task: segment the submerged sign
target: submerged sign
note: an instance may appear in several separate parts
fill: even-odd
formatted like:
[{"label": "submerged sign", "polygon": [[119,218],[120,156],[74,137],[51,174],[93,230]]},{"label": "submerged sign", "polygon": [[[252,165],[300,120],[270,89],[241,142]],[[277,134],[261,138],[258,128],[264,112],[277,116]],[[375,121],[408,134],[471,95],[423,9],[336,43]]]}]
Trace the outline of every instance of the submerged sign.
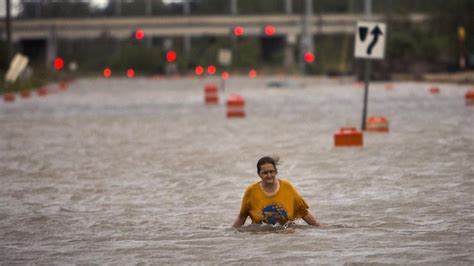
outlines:
[{"label": "submerged sign", "polygon": [[386,26],[384,23],[370,22],[358,22],[357,25],[355,40],[355,58],[376,59],[383,59],[385,52]]},{"label": "submerged sign", "polygon": [[29,61],[27,57],[22,55],[23,54],[16,54],[11,62],[10,66],[5,76],[5,80],[13,83],[18,77],[28,64],[28,60]]}]

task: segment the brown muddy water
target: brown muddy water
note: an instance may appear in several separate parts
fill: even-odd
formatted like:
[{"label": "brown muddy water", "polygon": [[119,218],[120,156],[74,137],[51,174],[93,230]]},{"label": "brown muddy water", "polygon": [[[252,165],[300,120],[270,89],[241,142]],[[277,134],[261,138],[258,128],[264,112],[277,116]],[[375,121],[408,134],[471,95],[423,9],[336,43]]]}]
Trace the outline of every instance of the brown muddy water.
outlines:
[{"label": "brown muddy water", "polygon": [[[289,80],[281,87],[267,87],[275,78],[230,78],[217,106],[206,106],[203,101],[203,86],[213,80],[89,79],[78,80],[65,92],[0,104],[0,263],[85,264],[189,264],[271,264],[342,264],[361,263],[474,265],[474,107],[465,106],[464,95],[469,86],[442,84],[439,95],[429,94],[429,83],[394,83],[393,90],[386,90],[383,83],[372,83],[369,96],[369,115],[386,116],[390,122],[390,133],[365,133],[363,148],[334,148],[333,133],[344,125],[360,127],[363,92],[349,81],[321,79]],[[230,227],[239,210],[241,197],[247,185],[258,180],[255,164],[262,155],[280,155],[279,176],[290,180],[306,200],[319,221],[329,226],[324,229],[311,228],[299,220],[296,227],[247,226],[238,231]],[[224,100],[232,92],[239,92],[246,100],[246,118],[228,120]]]}]

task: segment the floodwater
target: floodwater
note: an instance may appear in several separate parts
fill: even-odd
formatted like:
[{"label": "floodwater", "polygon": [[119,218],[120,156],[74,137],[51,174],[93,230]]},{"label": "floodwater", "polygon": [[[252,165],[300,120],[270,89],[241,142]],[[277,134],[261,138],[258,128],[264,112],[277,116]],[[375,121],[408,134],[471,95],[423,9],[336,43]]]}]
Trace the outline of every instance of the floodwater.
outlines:
[{"label": "floodwater", "polygon": [[[403,264],[473,265],[474,258],[474,107],[464,105],[464,94],[470,86],[440,84],[441,92],[437,95],[429,94],[429,83],[394,83],[394,89],[386,90],[383,83],[372,83],[369,96],[369,115],[386,116],[390,122],[390,133],[365,133],[363,148],[334,148],[333,133],[343,126],[360,127],[363,91],[350,81],[325,79],[287,80],[282,87],[268,87],[269,82],[279,79],[267,77],[255,79],[235,78],[229,80],[217,106],[205,106],[203,99],[203,86],[213,80],[171,79],[87,79],[77,80],[67,91],[10,103],[0,102],[0,263],[19,263],[174,264],[192,263],[213,264],[268,263],[326,264],[376,263]],[[306,200],[320,222],[329,225],[322,229],[313,228],[300,221],[293,227],[250,226],[235,231],[231,226],[239,210],[241,197],[247,185],[258,180],[255,163],[263,155],[280,155],[279,176],[290,180]],[[239,92],[246,100],[246,119],[227,119],[224,99],[232,92]]]}]

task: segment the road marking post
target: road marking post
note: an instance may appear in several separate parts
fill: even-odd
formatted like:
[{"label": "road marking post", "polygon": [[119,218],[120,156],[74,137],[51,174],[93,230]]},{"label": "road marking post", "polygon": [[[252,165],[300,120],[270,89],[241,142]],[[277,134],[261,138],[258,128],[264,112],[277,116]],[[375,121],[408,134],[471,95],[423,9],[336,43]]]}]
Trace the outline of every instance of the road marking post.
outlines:
[{"label": "road marking post", "polygon": [[366,127],[367,111],[368,93],[371,71],[371,62],[368,60],[380,59],[384,59],[385,53],[386,26],[384,23],[370,22],[358,22],[355,37],[355,47],[354,52],[355,58],[360,58],[365,60],[364,82],[365,82],[363,104],[363,108],[361,130],[365,131]]}]

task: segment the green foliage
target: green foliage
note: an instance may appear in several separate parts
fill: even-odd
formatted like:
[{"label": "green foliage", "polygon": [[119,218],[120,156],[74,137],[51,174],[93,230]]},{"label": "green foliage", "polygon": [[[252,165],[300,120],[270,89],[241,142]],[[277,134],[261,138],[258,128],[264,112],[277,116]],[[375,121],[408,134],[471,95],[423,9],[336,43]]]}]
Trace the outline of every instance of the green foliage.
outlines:
[{"label": "green foliage", "polygon": [[338,13],[347,12],[352,8],[354,7],[350,0],[340,0],[336,1],[332,0],[318,0],[314,2],[313,3],[313,8],[315,13]]},{"label": "green foliage", "polygon": [[353,46],[353,40],[352,36],[346,35],[326,35],[322,36],[316,36],[314,39],[314,47],[315,61],[311,64],[308,65],[308,69],[309,73],[317,74],[334,73],[345,73],[349,71],[349,57],[348,53],[350,53]]},{"label": "green foliage", "polygon": [[207,14],[229,14],[230,12],[230,4],[229,6],[230,1],[216,0],[201,0],[199,1],[192,1],[191,4],[191,14]]},{"label": "green foliage", "polygon": [[203,37],[194,39],[191,52],[192,55],[200,55],[197,57],[190,58],[190,66],[202,65],[205,66],[212,64],[216,64],[218,60],[217,56],[219,49],[223,48],[232,49],[232,64],[231,68],[238,69],[246,69],[250,67],[258,67],[260,63],[260,51],[258,38],[252,37],[241,37],[237,38],[229,37]]},{"label": "green foliage", "polygon": [[261,62],[260,57],[260,51],[259,42],[258,38],[245,37],[235,41],[233,45],[233,49],[234,53],[233,58],[233,67],[239,69],[257,68],[260,67]]},{"label": "green foliage", "polygon": [[[0,84],[0,93],[11,92],[18,92],[24,90],[30,90],[34,89],[39,88],[50,82],[56,78],[53,73],[45,71],[41,71],[33,74],[32,76],[27,79],[18,78],[14,83],[9,83],[2,79],[2,81]],[[5,73],[0,73],[1,77],[5,76]]]},{"label": "green foliage", "polygon": [[89,72],[86,70],[98,70],[110,65],[115,50],[119,49],[119,40],[104,37],[96,39],[68,40],[62,40],[58,42],[58,56],[62,56],[66,63],[74,61],[78,63],[80,72]]},{"label": "green foliage", "polygon": [[91,15],[93,11],[89,3],[83,1],[67,0],[62,0],[60,1],[50,1],[46,4],[41,1],[24,1],[22,4],[22,8],[21,12],[19,16],[27,18],[36,17],[87,17]]},{"label": "green foliage", "polygon": [[133,68],[137,71],[149,72],[150,73],[162,72],[164,64],[165,57],[164,52],[160,48],[148,47],[141,45],[127,44],[117,51],[114,55],[111,62],[111,66],[113,69],[124,70],[129,68]]},{"label": "green foliage", "polygon": [[261,0],[257,1],[253,0],[239,0],[238,3],[238,13],[241,14],[262,14],[283,13],[284,11],[284,0]]}]

